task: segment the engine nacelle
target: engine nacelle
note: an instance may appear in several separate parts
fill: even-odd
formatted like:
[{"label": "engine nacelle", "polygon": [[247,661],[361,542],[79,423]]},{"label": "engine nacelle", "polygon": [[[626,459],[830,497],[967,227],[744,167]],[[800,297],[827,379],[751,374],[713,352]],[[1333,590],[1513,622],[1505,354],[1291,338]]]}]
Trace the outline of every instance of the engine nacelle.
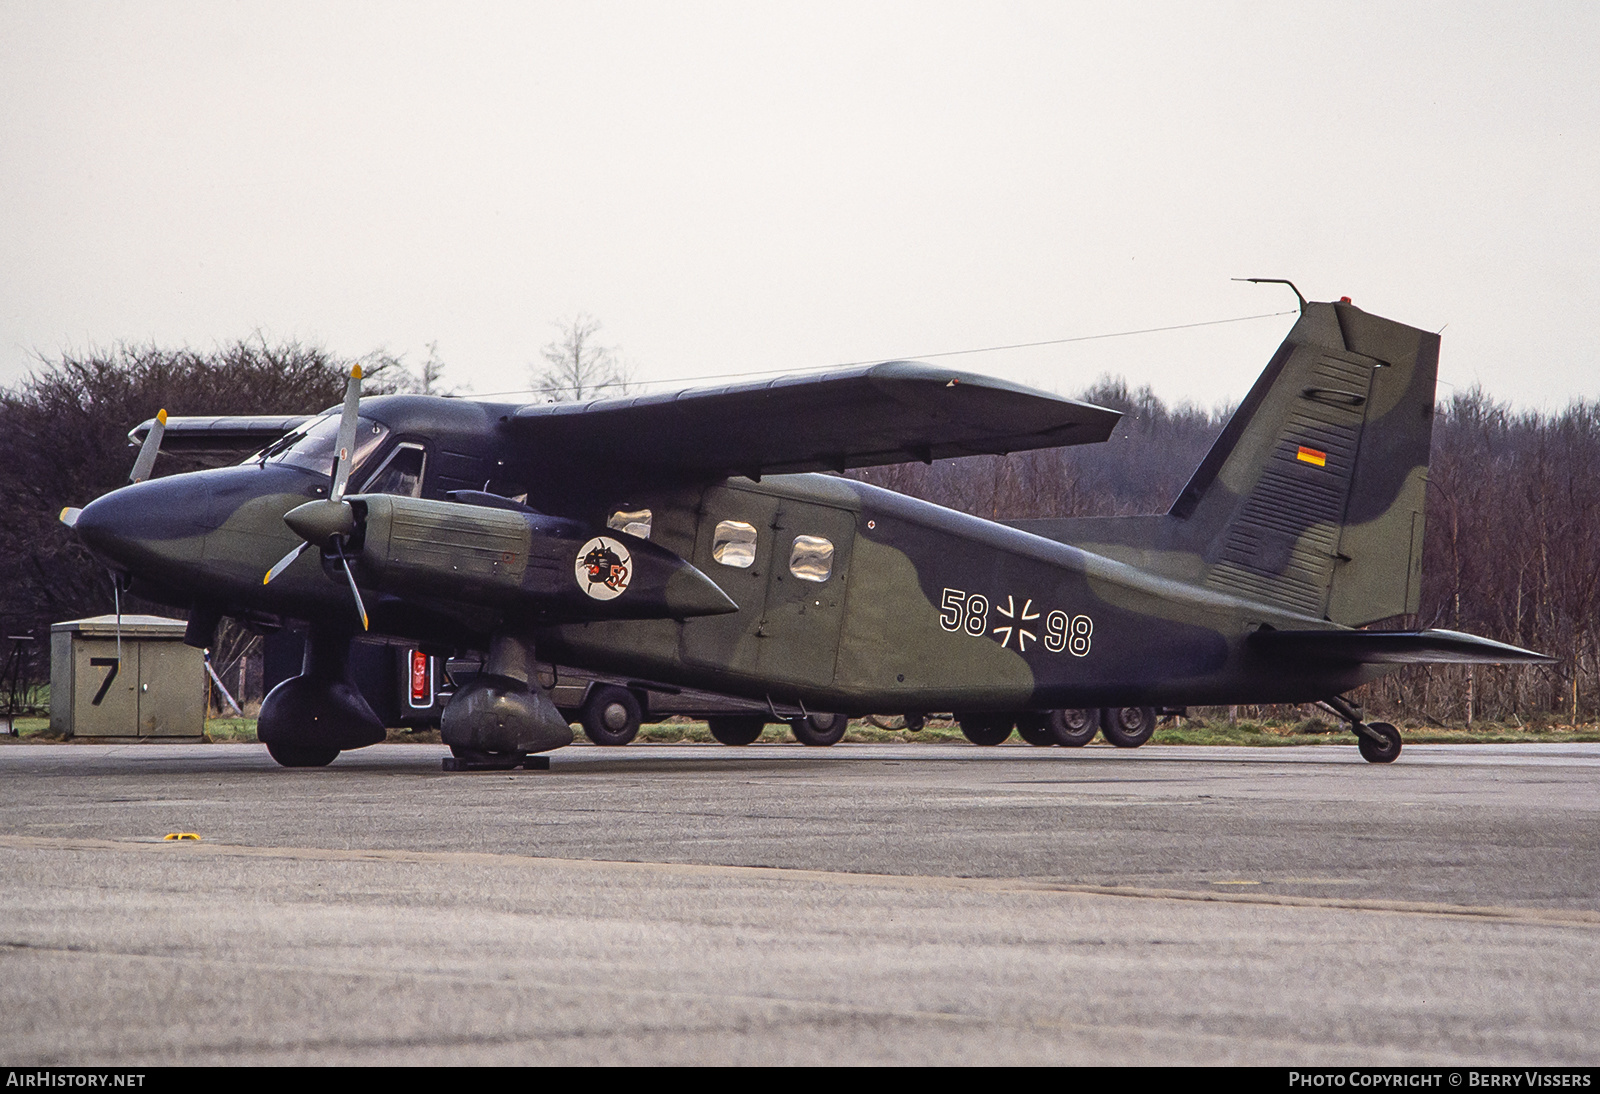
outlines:
[{"label": "engine nacelle", "polygon": [[632,618],[679,618],[735,612],[738,606],[708,577],[683,558],[647,541],[609,529],[597,531],[580,522],[532,512],[426,499],[374,494],[349,496],[360,527],[358,561],[365,583],[392,593],[438,596],[490,607],[528,611],[550,621]]}]

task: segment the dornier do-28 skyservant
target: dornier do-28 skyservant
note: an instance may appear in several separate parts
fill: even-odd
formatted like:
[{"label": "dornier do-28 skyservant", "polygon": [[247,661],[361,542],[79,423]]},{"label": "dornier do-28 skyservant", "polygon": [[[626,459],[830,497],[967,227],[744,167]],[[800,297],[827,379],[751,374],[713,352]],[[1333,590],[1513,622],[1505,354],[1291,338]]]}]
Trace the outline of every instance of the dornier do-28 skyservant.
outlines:
[{"label": "dornier do-28 skyservant", "polygon": [[[442,653],[482,651],[485,667],[443,711],[442,737],[465,763],[510,764],[573,740],[532,668],[537,659],[842,713],[955,711],[973,740],[1002,740],[1014,726],[1097,708],[1123,713],[1104,722],[1114,744],[1143,741],[1152,706],[1329,701],[1348,719],[1368,760],[1394,760],[1402,741],[1392,726],[1365,723],[1340,694],[1409,662],[1532,662],[1542,655],[1455,632],[1358,629],[1417,611],[1438,336],[1337,303],[1310,303],[1168,513],[1157,516],[988,522],[820,471],[1099,442],[1115,427],[1116,412],[982,377],[905,362],[735,386],[583,403],[523,405],[405,395],[359,399],[359,369],[342,408],[303,422],[240,465],[132,483],[62,518],[139,596],[190,610],[189,642],[205,646],[221,616],[308,630],[304,669],[264,700],[257,733],[281,764],[316,765],[383,738],[384,729],[348,678],[349,643],[363,629]],[[144,475],[157,447],[294,423],[179,419],[145,425]]]}]

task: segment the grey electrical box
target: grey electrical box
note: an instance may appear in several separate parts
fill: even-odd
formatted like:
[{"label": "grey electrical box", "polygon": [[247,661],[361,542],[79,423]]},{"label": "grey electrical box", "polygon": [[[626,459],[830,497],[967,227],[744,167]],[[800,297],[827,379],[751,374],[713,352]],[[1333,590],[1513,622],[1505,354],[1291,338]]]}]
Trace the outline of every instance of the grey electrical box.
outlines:
[{"label": "grey electrical box", "polygon": [[202,738],[205,727],[205,671],[202,651],[184,644],[185,621],[145,615],[125,615],[120,620],[121,655],[118,659],[118,617],[107,615],[53,624],[51,631],[51,729],[68,737],[120,739]]}]

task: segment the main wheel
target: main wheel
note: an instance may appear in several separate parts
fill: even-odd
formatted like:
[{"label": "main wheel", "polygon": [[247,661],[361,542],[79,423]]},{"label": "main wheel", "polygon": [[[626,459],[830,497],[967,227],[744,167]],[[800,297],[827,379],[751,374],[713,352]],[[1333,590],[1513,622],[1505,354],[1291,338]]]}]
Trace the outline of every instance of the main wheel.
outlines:
[{"label": "main wheel", "polygon": [[1011,715],[997,714],[972,714],[959,716],[957,720],[963,733],[971,743],[981,746],[992,746],[999,745],[1010,737],[1014,725]]},{"label": "main wheel", "polygon": [[808,746],[830,746],[841,740],[848,728],[849,718],[842,714],[814,714],[804,717],[795,719],[788,724],[797,741]]},{"label": "main wheel", "polygon": [[582,709],[580,720],[586,735],[597,745],[622,746],[631,742],[639,731],[642,714],[638,699],[628,689],[612,686],[595,688]]},{"label": "main wheel", "polygon": [[1069,708],[1049,712],[1049,726],[1058,744],[1068,747],[1082,747],[1092,741],[1100,727],[1100,711],[1093,708]]},{"label": "main wheel", "polygon": [[325,767],[338,756],[340,749],[327,746],[297,746],[269,743],[267,749],[272,758],[282,766],[292,768]]},{"label": "main wheel", "polygon": [[1101,728],[1107,740],[1115,746],[1123,748],[1136,748],[1148,741],[1155,731],[1156,715],[1153,707],[1123,707],[1119,708],[1105,708],[1101,714]]},{"label": "main wheel", "polygon": [[1363,758],[1372,763],[1391,763],[1399,756],[1402,749],[1401,735],[1394,725],[1384,722],[1367,723],[1368,728],[1381,734],[1384,739],[1382,743],[1373,740],[1364,734],[1358,734],[1358,748]]},{"label": "main wheel", "polygon": [[1040,712],[1027,712],[1016,717],[1016,730],[1019,736],[1030,745],[1042,747],[1055,745],[1057,741],[1051,729],[1048,713]]},{"label": "main wheel", "polygon": [[707,722],[712,738],[725,745],[734,746],[743,746],[754,742],[762,733],[766,720],[760,716],[741,716],[726,715],[708,717]]}]

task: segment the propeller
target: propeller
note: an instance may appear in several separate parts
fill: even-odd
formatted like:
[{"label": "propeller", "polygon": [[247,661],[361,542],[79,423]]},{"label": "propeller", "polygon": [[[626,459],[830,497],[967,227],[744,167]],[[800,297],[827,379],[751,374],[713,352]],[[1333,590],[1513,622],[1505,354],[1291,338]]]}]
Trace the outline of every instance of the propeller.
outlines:
[{"label": "propeller", "polygon": [[[168,416],[165,409],[160,409],[143,443],[129,475],[129,484],[143,483],[150,477],[162,440]],[[81,507],[68,507],[62,509],[57,518],[70,528],[75,526],[82,511]]]},{"label": "propeller", "polygon": [[[150,430],[142,444],[129,475],[129,484],[138,484],[149,479],[158,455],[168,416],[165,409],[160,409]],[[115,609],[117,661],[120,666],[122,652],[121,624],[122,616],[120,597],[123,578],[117,573],[111,570],[111,576]],[[70,529],[75,527],[82,512],[81,507],[68,507],[62,509],[57,518]]]},{"label": "propeller", "polygon": [[129,476],[129,482],[133,484],[144,482],[149,478],[159,451],[168,416],[165,409],[160,409],[152,426],[143,443]]},{"label": "propeller", "polygon": [[344,497],[352,469],[362,372],[358,363],[352,368],[344,399],[337,439],[337,453],[332,470],[329,497],[309,502],[295,508],[285,515],[285,521],[303,540],[264,575],[263,584],[269,584],[313,545],[322,545],[325,557],[337,558],[347,578],[364,630],[369,629],[369,618],[351,569],[346,548],[349,538],[358,530],[354,508]]}]

